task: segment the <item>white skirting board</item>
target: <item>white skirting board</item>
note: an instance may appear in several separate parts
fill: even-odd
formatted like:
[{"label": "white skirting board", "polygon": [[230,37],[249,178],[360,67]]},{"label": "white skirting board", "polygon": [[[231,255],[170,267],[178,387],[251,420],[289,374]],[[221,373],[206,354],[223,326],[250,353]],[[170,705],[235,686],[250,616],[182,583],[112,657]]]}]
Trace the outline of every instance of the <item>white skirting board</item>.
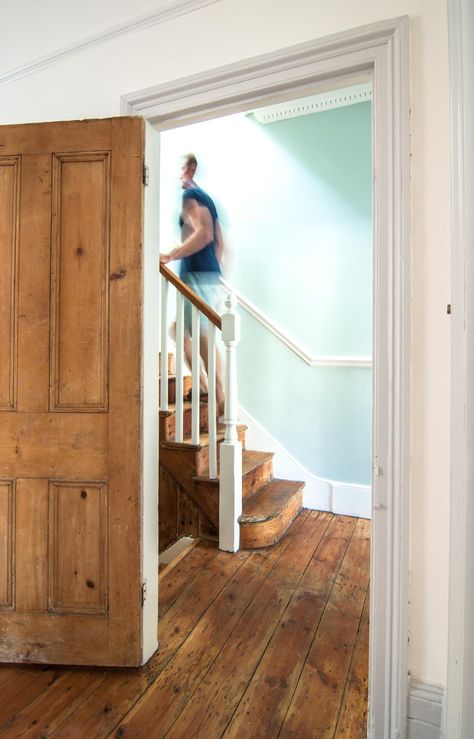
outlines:
[{"label": "white skirting board", "polygon": [[416,681],[412,681],[409,688],[407,730],[407,739],[442,739],[442,721],[444,697],[444,689],[437,686],[421,683]]},{"label": "white skirting board", "polygon": [[308,470],[289,452],[255,419],[240,405],[239,409],[240,423],[247,424],[246,441],[247,448],[262,451],[275,451],[274,462],[274,476],[279,478],[304,481],[303,503],[304,507],[317,510],[324,510],[340,514],[367,518],[371,518],[371,486],[357,485],[320,478]]},{"label": "white skirting board", "polygon": [[167,565],[171,563],[175,558],[191,544],[195,540],[191,537],[183,536],[171,545],[159,555],[159,563]]}]

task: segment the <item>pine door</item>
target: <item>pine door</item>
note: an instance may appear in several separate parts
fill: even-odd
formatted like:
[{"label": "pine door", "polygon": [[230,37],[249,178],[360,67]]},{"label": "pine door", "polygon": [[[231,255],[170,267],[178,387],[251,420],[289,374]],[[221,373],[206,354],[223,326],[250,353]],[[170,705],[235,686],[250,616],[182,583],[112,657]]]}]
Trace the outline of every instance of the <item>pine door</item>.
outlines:
[{"label": "pine door", "polygon": [[25,661],[72,664],[137,665],[142,661],[141,529],[141,317],[144,125],[138,117],[103,120],[0,127],[0,662]]}]

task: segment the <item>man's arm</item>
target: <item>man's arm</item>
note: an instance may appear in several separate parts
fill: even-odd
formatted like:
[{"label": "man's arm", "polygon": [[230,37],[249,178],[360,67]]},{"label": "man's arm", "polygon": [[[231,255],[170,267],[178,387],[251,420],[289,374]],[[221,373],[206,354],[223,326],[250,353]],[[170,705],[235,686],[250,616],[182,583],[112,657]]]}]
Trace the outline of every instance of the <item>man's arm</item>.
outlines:
[{"label": "man's arm", "polygon": [[220,266],[221,264],[224,251],[224,242],[222,233],[219,222],[216,218],[214,226],[215,251],[217,260]]},{"label": "man's arm", "polygon": [[165,264],[172,260],[181,259],[191,255],[199,251],[212,241],[214,237],[212,217],[209,211],[205,206],[201,205],[193,198],[186,198],[183,205],[182,218],[184,223],[191,232],[182,244],[174,249],[167,255],[160,255],[160,261]]}]

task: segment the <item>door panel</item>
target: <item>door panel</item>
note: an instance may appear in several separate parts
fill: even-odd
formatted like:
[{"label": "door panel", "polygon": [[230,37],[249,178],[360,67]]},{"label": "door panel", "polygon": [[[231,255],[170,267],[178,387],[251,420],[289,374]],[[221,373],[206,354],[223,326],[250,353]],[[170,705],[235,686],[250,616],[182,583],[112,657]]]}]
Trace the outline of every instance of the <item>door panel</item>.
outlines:
[{"label": "door panel", "polygon": [[0,159],[0,244],[2,244],[2,268],[0,272],[0,295],[5,297],[0,304],[0,355],[2,359],[0,366],[0,410],[8,410],[16,408],[17,348],[17,322],[18,314],[17,275],[17,257],[18,253],[20,176],[21,162],[20,157],[2,157]]},{"label": "door panel", "polygon": [[[49,610],[58,613],[106,613],[108,597],[107,586],[107,486],[99,482],[88,481],[68,482],[55,481],[50,483],[49,500],[49,562],[50,566],[49,581]],[[78,560],[77,552],[81,552],[81,556]]]},{"label": "door panel", "polygon": [[0,660],[78,664],[137,665],[142,661],[141,546],[141,436],[142,172],[144,152],[144,127],[140,118],[0,127],[0,399]]},{"label": "door panel", "polygon": [[16,515],[16,572],[21,573],[29,572],[29,577],[20,577],[16,580],[15,589],[15,605],[17,612],[30,613],[40,613],[48,611],[48,500],[49,496],[48,479],[20,479],[16,482],[16,499],[15,503]]},{"label": "door panel", "polygon": [[14,543],[14,528],[13,523],[15,495],[15,484],[13,480],[0,480],[0,555],[3,567],[0,571],[0,609],[11,610],[13,607],[14,587],[13,578],[14,569],[13,565]]},{"label": "door panel", "polygon": [[[51,345],[53,349],[50,408],[56,410],[107,410],[108,372],[108,317],[110,190],[110,152],[53,155],[52,238],[51,329]],[[69,330],[74,322],[74,334]]]}]

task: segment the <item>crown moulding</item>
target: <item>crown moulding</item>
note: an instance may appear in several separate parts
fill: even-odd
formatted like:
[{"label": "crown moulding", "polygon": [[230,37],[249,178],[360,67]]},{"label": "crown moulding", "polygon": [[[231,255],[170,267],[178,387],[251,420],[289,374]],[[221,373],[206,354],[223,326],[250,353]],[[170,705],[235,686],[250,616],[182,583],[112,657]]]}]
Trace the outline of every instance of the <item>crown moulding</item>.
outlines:
[{"label": "crown moulding", "polygon": [[250,114],[256,120],[263,125],[287,119],[352,105],[372,100],[372,87],[371,82],[343,88],[329,92],[325,92],[291,101],[252,110]]}]

